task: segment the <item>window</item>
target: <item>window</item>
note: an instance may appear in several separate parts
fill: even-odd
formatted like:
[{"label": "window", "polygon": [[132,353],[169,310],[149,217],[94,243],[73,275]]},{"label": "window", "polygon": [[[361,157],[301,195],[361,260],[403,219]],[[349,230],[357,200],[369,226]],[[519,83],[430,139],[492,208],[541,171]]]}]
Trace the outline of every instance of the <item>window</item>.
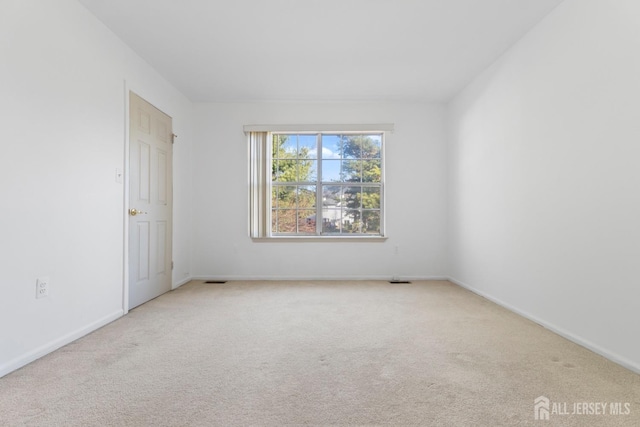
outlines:
[{"label": "window", "polygon": [[383,159],[385,131],[376,130],[354,131],[282,131],[274,130],[270,132],[250,132],[252,189],[251,202],[251,237],[384,237],[384,166]]}]

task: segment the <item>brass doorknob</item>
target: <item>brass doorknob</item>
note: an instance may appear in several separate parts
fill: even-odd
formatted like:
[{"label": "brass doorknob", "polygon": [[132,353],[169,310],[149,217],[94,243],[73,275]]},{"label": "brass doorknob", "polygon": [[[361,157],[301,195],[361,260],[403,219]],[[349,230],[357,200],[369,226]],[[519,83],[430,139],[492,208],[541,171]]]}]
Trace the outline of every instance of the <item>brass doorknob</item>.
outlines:
[{"label": "brass doorknob", "polygon": [[144,212],[135,208],[131,209],[129,209],[129,213],[131,216],[135,216],[139,214],[145,214],[148,212]]}]

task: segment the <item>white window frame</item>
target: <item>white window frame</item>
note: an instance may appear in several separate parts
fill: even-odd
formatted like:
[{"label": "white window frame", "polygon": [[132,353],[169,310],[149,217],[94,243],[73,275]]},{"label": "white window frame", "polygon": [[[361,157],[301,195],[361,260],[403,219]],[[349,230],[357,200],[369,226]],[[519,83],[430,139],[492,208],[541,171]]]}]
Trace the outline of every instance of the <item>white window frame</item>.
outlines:
[{"label": "white window frame", "polygon": [[[393,132],[394,124],[356,125],[350,125],[250,125],[244,126],[244,130],[248,137],[249,143],[249,168],[250,208],[249,235],[255,240],[328,240],[382,240],[386,239],[385,228],[385,146],[388,140],[388,134]],[[371,186],[380,187],[381,192],[380,209],[380,234],[349,233],[341,234],[322,234],[322,221],[316,221],[316,234],[275,234],[271,232],[271,170],[272,158],[271,143],[273,134],[336,134],[340,135],[357,134],[376,134],[382,134],[381,161],[381,183]],[[317,195],[321,192],[322,185],[321,176],[321,161],[318,157],[318,177],[316,181]],[[316,196],[316,218],[321,217],[322,209],[322,194]],[[337,186],[347,186],[349,183],[336,183]],[[369,184],[359,183],[366,188]]]}]

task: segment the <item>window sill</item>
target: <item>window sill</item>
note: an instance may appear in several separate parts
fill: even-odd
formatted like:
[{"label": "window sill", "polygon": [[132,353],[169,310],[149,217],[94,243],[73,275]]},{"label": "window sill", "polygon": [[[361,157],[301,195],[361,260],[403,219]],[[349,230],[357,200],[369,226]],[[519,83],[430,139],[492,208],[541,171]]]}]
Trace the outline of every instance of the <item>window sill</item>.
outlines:
[{"label": "window sill", "polygon": [[262,237],[258,238],[252,237],[252,241],[257,243],[274,242],[359,242],[357,243],[366,242],[384,242],[389,238],[385,236],[273,236],[271,237]]}]

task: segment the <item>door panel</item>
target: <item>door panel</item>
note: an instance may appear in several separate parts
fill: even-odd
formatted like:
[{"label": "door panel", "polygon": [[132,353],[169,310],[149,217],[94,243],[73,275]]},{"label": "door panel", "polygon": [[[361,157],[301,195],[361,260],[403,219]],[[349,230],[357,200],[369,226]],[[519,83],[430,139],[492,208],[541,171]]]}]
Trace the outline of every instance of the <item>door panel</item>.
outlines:
[{"label": "door panel", "polygon": [[130,97],[130,113],[129,214],[129,309],[133,308],[171,289],[172,184],[172,125],[171,118],[131,92]]},{"label": "door panel", "polygon": [[151,150],[149,145],[142,140],[138,139],[135,143],[138,145],[139,157],[139,170],[137,171],[137,175],[139,183],[138,188],[138,194],[135,202],[150,202],[150,191],[151,179],[150,174]]},{"label": "door panel", "polygon": [[137,282],[149,279],[149,256],[150,240],[149,223],[145,221],[137,221],[137,254],[138,252],[137,261],[138,271],[137,278]]}]

